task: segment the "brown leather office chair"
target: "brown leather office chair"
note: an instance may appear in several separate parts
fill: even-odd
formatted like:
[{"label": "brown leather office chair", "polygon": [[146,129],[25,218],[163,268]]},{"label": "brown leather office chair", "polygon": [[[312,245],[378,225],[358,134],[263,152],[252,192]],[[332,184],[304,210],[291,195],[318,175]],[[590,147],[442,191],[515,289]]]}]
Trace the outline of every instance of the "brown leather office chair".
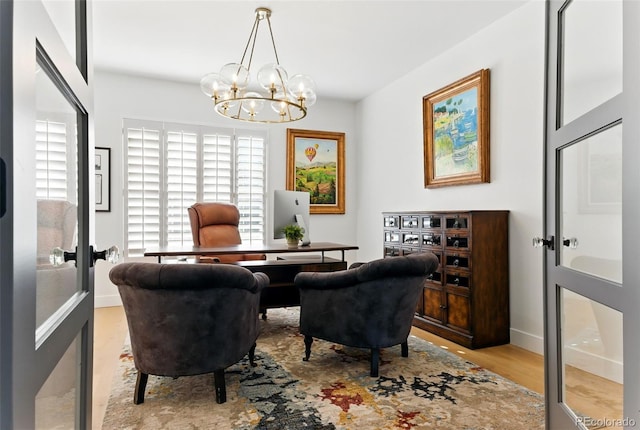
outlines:
[{"label": "brown leather office chair", "polygon": [[[213,202],[204,202],[202,203],[196,203],[188,208],[188,212],[190,220],[194,246],[203,247],[218,247],[238,245],[242,243],[238,228],[240,217],[239,211],[235,205],[227,203]],[[198,257],[197,262],[212,262],[231,263],[236,261],[249,260],[266,260],[266,254],[230,254],[213,257]]]}]

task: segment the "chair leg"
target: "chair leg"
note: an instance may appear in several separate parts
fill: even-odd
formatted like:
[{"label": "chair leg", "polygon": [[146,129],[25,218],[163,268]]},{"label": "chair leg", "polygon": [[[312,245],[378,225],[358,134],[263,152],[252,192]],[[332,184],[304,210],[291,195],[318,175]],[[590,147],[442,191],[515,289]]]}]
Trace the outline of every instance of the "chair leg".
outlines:
[{"label": "chair leg", "polygon": [[302,361],[308,361],[310,356],[311,348],[312,342],[313,344],[313,340],[312,336],[306,335],[305,336],[304,340],[305,346],[305,356]]},{"label": "chair leg", "polygon": [[379,374],[378,369],[379,361],[380,349],[378,348],[371,348],[371,365],[370,376],[373,377],[378,377]]},{"label": "chair leg", "polygon": [[138,371],[136,383],[134,393],[134,404],[142,404],[144,401],[144,394],[146,386],[148,379],[148,374]]},{"label": "chair leg", "polygon": [[226,402],[226,391],[225,378],[224,369],[214,371],[214,380],[216,395],[216,401],[219,405]]},{"label": "chair leg", "polygon": [[254,360],[255,356],[256,343],[254,343],[249,351],[249,358],[250,364],[252,367],[256,367],[257,365]]},{"label": "chair leg", "polygon": [[401,356],[404,357],[408,357],[408,342],[406,341],[401,344]]}]

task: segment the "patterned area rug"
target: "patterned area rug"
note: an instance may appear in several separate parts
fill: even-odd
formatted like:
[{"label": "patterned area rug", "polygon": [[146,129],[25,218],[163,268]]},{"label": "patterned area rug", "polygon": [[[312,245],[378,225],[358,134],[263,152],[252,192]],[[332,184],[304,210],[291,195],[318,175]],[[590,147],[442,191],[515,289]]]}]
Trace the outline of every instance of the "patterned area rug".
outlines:
[{"label": "patterned area rug", "polygon": [[377,379],[369,376],[369,351],[314,339],[310,361],[303,362],[304,350],[303,338],[298,331],[298,308],[269,310],[267,321],[261,321],[262,331],[257,343],[256,357],[257,367],[250,367],[247,357],[226,370],[227,402],[220,405],[215,402],[213,375],[173,378],[150,376],[143,405],[133,405],[133,396],[136,374],[129,346],[125,345],[114,379],[112,391],[102,429],[421,429],[432,428],[461,430],[498,429],[544,429],[544,398],[539,395],[414,336],[409,337],[409,358],[401,357],[400,345],[381,351],[380,375]]}]

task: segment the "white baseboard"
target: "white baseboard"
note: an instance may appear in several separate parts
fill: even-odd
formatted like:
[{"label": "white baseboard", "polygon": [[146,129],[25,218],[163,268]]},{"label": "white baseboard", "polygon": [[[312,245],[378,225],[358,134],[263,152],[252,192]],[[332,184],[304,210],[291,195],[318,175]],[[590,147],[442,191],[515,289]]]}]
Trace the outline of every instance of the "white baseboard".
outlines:
[{"label": "white baseboard", "polygon": [[101,296],[95,296],[94,307],[96,308],[122,306],[122,302],[120,296],[117,294],[113,295]]},{"label": "white baseboard", "polygon": [[565,353],[567,364],[582,370],[599,376],[615,382],[621,384],[623,383],[623,363],[610,358],[595,354],[575,348],[567,348]]},{"label": "white baseboard", "polygon": [[510,331],[510,342],[511,344],[522,348],[540,355],[544,355],[544,340],[542,336],[538,336],[515,329],[511,328]]},{"label": "white baseboard", "polygon": [[[622,384],[623,378],[623,365],[621,362],[574,348],[569,348],[566,354],[566,363],[585,371]],[[543,337],[534,335],[512,328],[510,331],[510,343],[514,345],[538,354],[544,355],[544,341]]]}]

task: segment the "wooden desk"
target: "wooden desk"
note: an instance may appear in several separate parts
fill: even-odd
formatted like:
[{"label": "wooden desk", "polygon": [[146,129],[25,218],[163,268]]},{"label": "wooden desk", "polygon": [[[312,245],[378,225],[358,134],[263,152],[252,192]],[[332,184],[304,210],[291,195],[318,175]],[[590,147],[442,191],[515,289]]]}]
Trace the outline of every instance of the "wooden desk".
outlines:
[{"label": "wooden desk", "polygon": [[[295,274],[302,272],[326,272],[342,270],[348,268],[344,256],[345,250],[358,250],[357,246],[346,245],[324,242],[316,242],[306,246],[301,246],[297,248],[288,248],[286,244],[262,245],[241,245],[225,247],[206,248],[196,247],[172,248],[164,248],[146,251],[143,255],[157,257],[160,263],[163,257],[210,256],[229,254],[246,254],[250,253],[263,254],[279,254],[302,253],[306,255],[282,256],[275,260],[255,260],[239,261],[235,263],[253,272],[263,272],[270,278],[270,285],[262,291],[260,303],[260,311],[266,320],[266,309],[271,308],[294,306],[299,306],[299,293],[294,284]],[[341,259],[330,258],[324,255],[329,251],[341,251]],[[321,254],[316,256],[307,254],[314,252]]]},{"label": "wooden desk", "polygon": [[146,250],[143,256],[153,256],[158,258],[158,262],[161,262],[162,257],[201,256],[211,256],[229,254],[275,254],[320,252],[322,259],[327,251],[341,251],[341,260],[344,261],[344,252],[347,250],[358,250],[357,246],[339,244],[328,242],[313,242],[309,245],[296,248],[290,248],[285,244],[240,245],[221,247],[190,247],[174,248],[164,247],[157,250]]}]

